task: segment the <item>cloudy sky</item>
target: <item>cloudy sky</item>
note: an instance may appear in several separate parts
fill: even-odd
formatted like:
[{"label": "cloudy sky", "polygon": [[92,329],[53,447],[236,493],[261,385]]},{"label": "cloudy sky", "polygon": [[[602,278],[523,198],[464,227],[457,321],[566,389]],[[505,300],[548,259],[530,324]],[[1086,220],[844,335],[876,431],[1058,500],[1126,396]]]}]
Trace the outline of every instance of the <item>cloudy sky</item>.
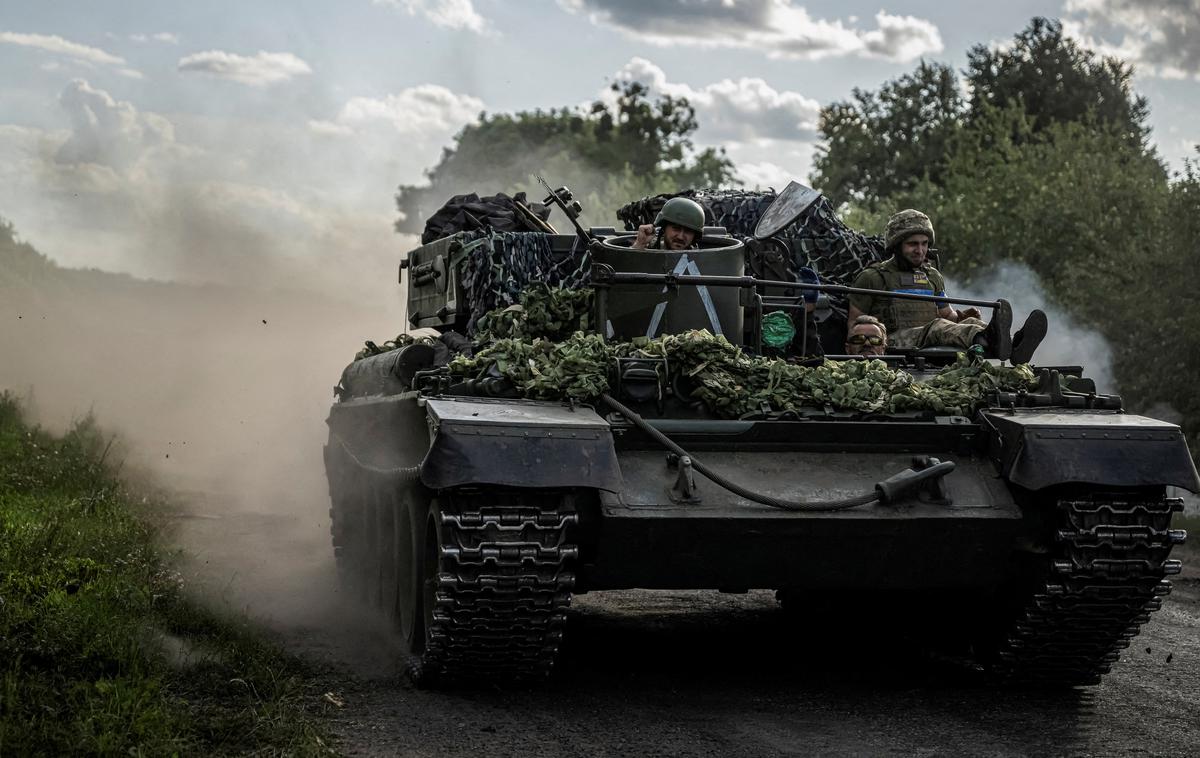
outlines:
[{"label": "cloudy sky", "polygon": [[413,242],[392,233],[394,187],[419,181],[455,132],[483,111],[497,112],[580,104],[596,98],[611,81],[638,78],[656,91],[689,97],[702,124],[698,143],[725,146],[748,184],[777,185],[809,174],[819,107],[912,70],[921,57],[963,68],[970,45],[1005,42],[1037,15],[1062,18],[1070,32],[1094,47],[1136,63],[1136,88],[1150,99],[1154,142],[1175,170],[1200,139],[1200,0],[1027,0],[973,4],[912,0],[813,2],[785,0],[313,0],[185,3],[174,0],[60,0],[44,4],[7,0],[0,4],[0,216],[14,223],[20,235],[59,262],[184,281],[319,283],[350,287],[365,274],[390,281],[400,252]]}]

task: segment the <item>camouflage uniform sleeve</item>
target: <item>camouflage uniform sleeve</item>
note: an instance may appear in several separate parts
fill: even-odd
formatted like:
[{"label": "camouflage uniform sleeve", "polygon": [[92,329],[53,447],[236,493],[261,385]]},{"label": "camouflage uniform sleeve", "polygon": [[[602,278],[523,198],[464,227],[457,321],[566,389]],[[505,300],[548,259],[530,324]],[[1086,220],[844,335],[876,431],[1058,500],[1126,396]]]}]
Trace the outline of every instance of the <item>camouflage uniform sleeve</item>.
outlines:
[{"label": "camouflage uniform sleeve", "polygon": [[[883,290],[885,286],[882,275],[874,269],[866,268],[854,279],[852,286],[856,288]],[[872,310],[878,298],[862,294],[851,294],[848,299],[850,304],[865,314],[879,315]]]}]

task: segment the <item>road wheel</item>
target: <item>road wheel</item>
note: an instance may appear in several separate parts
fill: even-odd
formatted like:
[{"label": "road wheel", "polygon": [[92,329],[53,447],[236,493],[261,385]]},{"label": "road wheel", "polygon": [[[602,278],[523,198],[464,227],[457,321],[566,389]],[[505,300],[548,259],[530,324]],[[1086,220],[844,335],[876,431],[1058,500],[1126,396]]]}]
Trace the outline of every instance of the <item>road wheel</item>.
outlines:
[{"label": "road wheel", "polygon": [[392,620],[404,643],[407,652],[418,655],[423,649],[424,641],[422,572],[424,556],[424,532],[428,509],[423,496],[416,488],[403,488],[392,497],[393,509],[391,549],[393,570],[390,576],[390,612]]},{"label": "road wheel", "polygon": [[405,595],[404,607],[400,610],[402,632],[411,654],[406,671],[408,677],[418,688],[428,688],[436,686],[441,664],[441,643],[430,638],[434,625],[433,618],[437,600],[438,582],[442,561],[442,543],[440,510],[435,500],[428,508],[409,507],[414,549],[411,553],[412,577],[407,586],[412,588],[411,595]]},{"label": "road wheel", "polygon": [[423,549],[421,553],[420,589],[421,593],[421,616],[423,631],[422,651],[430,647],[430,632],[433,628],[433,615],[437,607],[437,597],[438,581],[442,563],[441,509],[435,501],[429,510],[423,537]]},{"label": "road wheel", "polygon": [[377,501],[378,494],[376,488],[369,485],[362,490],[362,504],[359,528],[361,548],[358,570],[360,577],[360,589],[357,598],[371,607],[378,607],[380,591],[380,559],[378,525],[378,515],[379,509]]},{"label": "road wheel", "polygon": [[369,599],[370,604],[387,614],[391,614],[394,595],[396,564],[394,541],[394,524],[397,499],[391,486],[383,485],[375,488],[373,500],[375,512],[373,536],[376,555],[372,575],[375,579],[375,587]]}]

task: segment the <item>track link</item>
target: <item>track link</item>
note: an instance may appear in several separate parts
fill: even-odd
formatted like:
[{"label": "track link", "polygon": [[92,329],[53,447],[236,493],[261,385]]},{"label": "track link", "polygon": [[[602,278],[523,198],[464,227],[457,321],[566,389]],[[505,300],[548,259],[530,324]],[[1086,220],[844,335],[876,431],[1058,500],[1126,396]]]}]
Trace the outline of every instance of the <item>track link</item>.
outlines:
[{"label": "track link", "polygon": [[1186,532],[1169,529],[1172,512],[1182,509],[1181,499],[1096,494],[1083,498],[1058,500],[1055,505],[1059,516],[1056,545],[1046,578],[1025,604],[1000,647],[993,669],[1003,681],[1017,685],[1064,686],[1097,684],[1155,610],[1161,607],[1161,598],[1172,589],[1166,576],[1180,573],[1181,561],[1167,558],[1173,545],[1184,542]]},{"label": "track link", "polygon": [[434,517],[440,521],[439,571],[435,579],[434,601],[421,666],[425,674],[440,681],[519,680],[544,680],[552,671],[561,641],[575,578],[572,570],[579,548],[571,539],[579,519],[572,494],[535,491],[462,490],[442,499]]}]

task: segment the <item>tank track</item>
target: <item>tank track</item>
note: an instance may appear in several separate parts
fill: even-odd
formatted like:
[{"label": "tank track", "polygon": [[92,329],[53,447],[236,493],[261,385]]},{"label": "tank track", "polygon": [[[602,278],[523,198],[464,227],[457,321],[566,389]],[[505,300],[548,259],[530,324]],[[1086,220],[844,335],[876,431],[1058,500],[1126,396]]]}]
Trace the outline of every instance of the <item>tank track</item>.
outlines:
[{"label": "tank track", "polygon": [[1161,598],[1172,590],[1166,576],[1180,573],[1182,562],[1168,558],[1172,545],[1184,542],[1186,532],[1169,529],[1172,512],[1183,509],[1181,499],[1097,494],[1082,498],[1058,500],[1055,505],[1059,519],[1048,573],[1025,604],[999,648],[992,670],[1002,681],[1010,684],[1052,687],[1097,684],[1155,610],[1161,608]]},{"label": "tank track", "polygon": [[483,489],[457,492],[441,499],[439,511],[441,543],[432,614],[417,674],[426,681],[543,681],[552,671],[563,633],[575,578],[572,568],[580,550],[571,540],[579,518],[572,494]]}]

